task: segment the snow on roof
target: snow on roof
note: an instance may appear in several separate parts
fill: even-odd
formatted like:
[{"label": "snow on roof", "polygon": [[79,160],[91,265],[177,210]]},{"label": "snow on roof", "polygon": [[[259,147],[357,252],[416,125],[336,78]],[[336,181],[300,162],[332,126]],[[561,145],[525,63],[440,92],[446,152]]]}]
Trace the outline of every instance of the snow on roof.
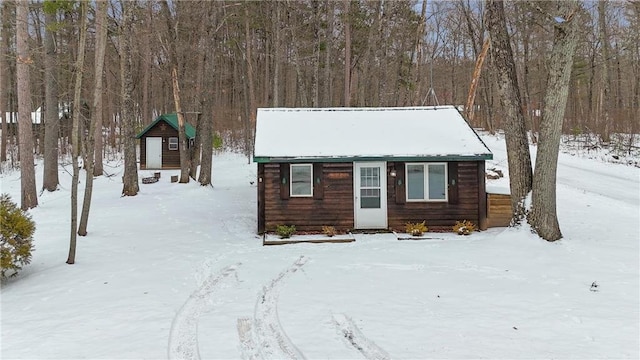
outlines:
[{"label": "snow on roof", "polygon": [[255,141],[254,156],[258,162],[265,158],[362,158],[438,158],[453,157],[487,159],[493,158],[491,152],[467,123],[454,106],[425,107],[349,108],[258,108]]}]

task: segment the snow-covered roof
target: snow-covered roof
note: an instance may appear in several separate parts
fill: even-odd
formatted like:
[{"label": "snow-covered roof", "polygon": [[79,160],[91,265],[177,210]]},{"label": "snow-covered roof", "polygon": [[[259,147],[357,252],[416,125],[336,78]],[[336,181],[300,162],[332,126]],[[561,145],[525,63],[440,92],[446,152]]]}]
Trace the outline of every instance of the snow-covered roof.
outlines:
[{"label": "snow-covered roof", "polygon": [[454,106],[422,107],[352,108],[262,108],[257,111],[254,157],[255,162],[265,162],[281,160],[305,161],[373,159],[420,160],[469,160],[492,159],[492,153],[468,124]]}]

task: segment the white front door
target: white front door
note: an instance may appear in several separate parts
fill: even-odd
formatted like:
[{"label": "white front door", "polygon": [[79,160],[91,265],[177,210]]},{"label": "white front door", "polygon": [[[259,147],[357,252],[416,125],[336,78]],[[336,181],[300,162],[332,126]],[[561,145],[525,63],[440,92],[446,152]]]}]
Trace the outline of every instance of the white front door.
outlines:
[{"label": "white front door", "polygon": [[354,165],[354,227],[357,229],[383,229],[387,227],[386,162],[356,162]]},{"label": "white front door", "polygon": [[146,169],[162,169],[162,137],[146,137]]}]

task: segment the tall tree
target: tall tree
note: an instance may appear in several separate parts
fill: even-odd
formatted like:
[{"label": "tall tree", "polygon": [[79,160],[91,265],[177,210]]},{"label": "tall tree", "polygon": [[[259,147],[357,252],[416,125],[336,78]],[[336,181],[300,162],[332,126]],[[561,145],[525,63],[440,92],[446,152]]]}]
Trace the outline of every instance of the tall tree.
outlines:
[{"label": "tall tree", "polygon": [[189,179],[191,160],[189,155],[188,142],[185,131],[185,117],[182,109],[181,94],[179,83],[179,69],[184,69],[186,61],[184,54],[178,49],[180,41],[192,41],[192,39],[187,40],[182,36],[189,35],[189,31],[185,31],[187,24],[180,21],[178,17],[182,16],[184,11],[191,8],[193,4],[188,4],[176,2],[173,10],[174,16],[169,6],[169,2],[166,0],[160,2],[163,16],[164,16],[167,24],[165,37],[162,46],[167,57],[171,74],[171,80],[173,99],[173,104],[177,115],[178,123],[179,152],[181,173],[179,183],[188,183]]},{"label": "tall tree", "polygon": [[98,123],[102,124],[102,108],[103,74],[107,36],[107,7],[108,3],[105,1],[98,1],[95,22],[95,31],[96,35],[95,44],[93,108],[90,124],[87,134],[87,140],[84,144],[83,149],[83,156],[86,173],[85,188],[82,211],[77,235],[86,236],[90,208],[91,204],[92,196],[94,173],[94,141],[95,131]]},{"label": "tall tree", "polygon": [[73,105],[71,140],[72,151],[72,164],[73,168],[71,198],[71,223],[70,246],[66,264],[75,264],[77,233],[76,235],[78,219],[77,214],[77,205],[79,174],[79,169],[78,158],[80,155],[80,121],[82,116],[81,105],[81,98],[84,64],[87,31],[86,27],[87,7],[87,1],[80,1],[80,33],[77,58],[74,69],[75,77]]},{"label": "tall tree", "polygon": [[180,164],[181,170],[180,183],[188,183],[189,181],[190,160],[185,129],[185,123],[184,114],[182,110],[180,94],[180,89],[178,81],[177,67],[173,67],[172,72],[173,95],[178,122],[179,148]]},{"label": "tall tree", "polygon": [[517,78],[516,69],[507,28],[503,2],[498,0],[489,0],[486,6],[488,27],[491,41],[491,51],[493,62],[498,78],[498,91],[501,103],[505,113],[503,123],[505,134],[510,181],[511,200],[513,212],[512,224],[518,224],[525,217],[525,207],[524,200],[532,186],[532,173],[529,147]]},{"label": "tall tree", "polygon": [[29,40],[28,25],[28,2],[20,1],[16,3],[16,43],[17,57],[16,61],[18,94],[19,140],[21,180],[21,208],[25,210],[36,207],[38,203],[35,179],[35,170],[33,150],[33,138],[31,114],[32,109],[30,87],[30,80],[29,67],[33,62],[30,53],[28,41]]},{"label": "tall tree", "polygon": [[280,1],[273,2],[273,6],[275,9],[275,21],[272,22],[272,31],[275,37],[273,47],[273,56],[274,70],[272,79],[273,84],[272,91],[273,92],[272,99],[272,107],[278,107],[280,103],[279,90],[280,69],[281,57],[281,47],[282,49],[281,40],[281,8]]},{"label": "tall tree", "polygon": [[414,64],[413,75],[416,84],[413,104],[421,101],[422,87],[423,82],[421,80],[422,73],[421,72],[424,59],[424,50],[423,43],[426,36],[426,17],[427,1],[424,0],[421,6],[420,19],[416,29],[415,48],[413,52],[412,60],[415,60]]},{"label": "tall tree", "polygon": [[540,132],[533,183],[532,206],[528,221],[539,236],[549,241],[555,241],[562,237],[557,217],[556,206],[556,178],[558,154],[563,121],[567,102],[570,79],[574,56],[578,40],[579,17],[580,3],[576,0],[555,1],[551,4],[552,10],[547,19],[553,23],[553,43],[548,66],[549,70],[544,101],[543,115],[540,127]]},{"label": "tall tree", "polygon": [[45,20],[44,51],[45,107],[44,112],[45,128],[44,151],[43,190],[54,191],[58,189],[59,182],[58,169],[58,148],[59,126],[59,114],[58,77],[57,48],[55,35],[57,24],[57,16],[58,9],[55,3],[51,1],[46,1],[44,6]]},{"label": "tall tree", "polygon": [[332,80],[331,76],[332,72],[332,44],[334,33],[334,18],[335,8],[334,1],[330,0],[325,0],[326,16],[326,24],[324,32],[324,70],[322,92],[322,106],[327,107],[333,105],[332,98]]},{"label": "tall tree", "polygon": [[[107,8],[109,3],[106,1],[98,3],[98,13],[96,17],[96,51],[95,58],[96,64],[94,64],[95,72],[95,78],[94,82],[96,87],[94,91],[92,118],[92,122],[94,126],[93,137],[93,176],[100,176],[104,174],[103,159],[103,150],[104,146],[103,141],[104,106],[103,95],[103,76],[106,48],[108,28],[107,17]],[[101,59],[101,68],[98,68],[97,63]],[[102,43],[97,43],[102,40]],[[98,85],[100,88],[98,91]]]},{"label": "tall tree", "polygon": [[139,188],[136,157],[136,149],[135,128],[136,124],[135,107],[135,103],[132,96],[133,86],[131,73],[132,63],[131,44],[133,17],[133,4],[122,0],[121,5],[123,14],[121,22],[119,41],[121,96],[121,109],[120,113],[121,123],[124,129],[124,160],[125,166],[123,180],[123,185],[122,196],[133,196],[137,195]]},{"label": "tall tree", "polygon": [[610,61],[610,47],[607,26],[606,12],[608,0],[600,0],[598,3],[598,36],[601,47],[601,86],[598,104],[598,118],[600,125],[597,130],[599,131],[603,141],[608,143],[610,140],[610,111],[612,103],[611,100],[611,70],[609,65]]},{"label": "tall tree", "polygon": [[[204,82],[206,66],[209,62],[214,62],[213,57],[207,57],[202,58],[203,64],[203,72],[199,79],[201,79],[200,86],[202,90],[200,97],[200,102],[204,116],[200,119],[199,124],[201,124],[200,128],[197,134],[200,140],[202,151],[201,158],[200,171],[198,180],[201,186],[211,185],[211,177],[213,157],[213,153],[212,112],[212,94],[204,89],[211,87],[209,82]],[[217,19],[214,2],[207,3],[206,24],[203,42],[200,50],[202,54],[207,53],[207,45],[211,42],[216,43],[218,40],[218,28],[214,28]]]},{"label": "tall tree", "polygon": [[[7,143],[7,135],[8,129],[7,125],[6,112],[7,93],[4,89],[8,87],[9,82],[5,80],[6,76],[5,68],[6,56],[0,56],[0,89],[3,89],[0,93],[0,110],[1,132],[2,132],[0,142],[0,162],[3,163],[6,161]],[[8,49],[4,44],[9,42],[6,41],[9,36],[5,28],[9,23],[7,15],[9,13],[6,7],[6,2],[4,3],[0,3],[0,19],[2,19],[2,23],[0,25],[0,54],[6,54]]]},{"label": "tall tree", "polygon": [[344,106],[348,108],[351,104],[351,32],[350,9],[350,0],[344,0],[344,6],[345,6],[343,18],[344,20],[345,45],[344,58]]}]

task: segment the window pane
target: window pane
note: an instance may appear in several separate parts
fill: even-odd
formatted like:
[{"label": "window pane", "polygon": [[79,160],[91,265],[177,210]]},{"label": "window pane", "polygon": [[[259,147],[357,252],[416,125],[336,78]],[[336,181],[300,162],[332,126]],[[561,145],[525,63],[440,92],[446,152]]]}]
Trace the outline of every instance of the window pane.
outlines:
[{"label": "window pane", "polygon": [[378,167],[361,167],[360,170],[360,187],[376,187],[380,186],[380,172]]},{"label": "window pane", "polygon": [[377,167],[373,167],[375,168],[370,168],[371,172],[371,185],[369,186],[378,187],[380,186],[380,179],[379,170],[381,170]]},{"label": "window pane", "polygon": [[407,198],[410,200],[421,200],[425,199],[424,182],[424,165],[407,165]]},{"label": "window pane", "polygon": [[360,208],[380,208],[381,206],[380,189],[361,189],[360,192],[361,196],[360,197]]},{"label": "window pane", "polygon": [[312,195],[312,186],[311,177],[312,169],[311,165],[291,165],[291,195],[293,196]]},{"label": "window pane", "polygon": [[169,150],[177,150],[178,148],[178,138],[176,137],[170,137],[168,140],[168,146]]},{"label": "window pane", "polygon": [[436,165],[429,165],[429,173],[428,177],[429,183],[429,199],[440,200],[446,199],[446,194],[447,186],[446,188],[445,165],[443,164],[438,164]]}]

